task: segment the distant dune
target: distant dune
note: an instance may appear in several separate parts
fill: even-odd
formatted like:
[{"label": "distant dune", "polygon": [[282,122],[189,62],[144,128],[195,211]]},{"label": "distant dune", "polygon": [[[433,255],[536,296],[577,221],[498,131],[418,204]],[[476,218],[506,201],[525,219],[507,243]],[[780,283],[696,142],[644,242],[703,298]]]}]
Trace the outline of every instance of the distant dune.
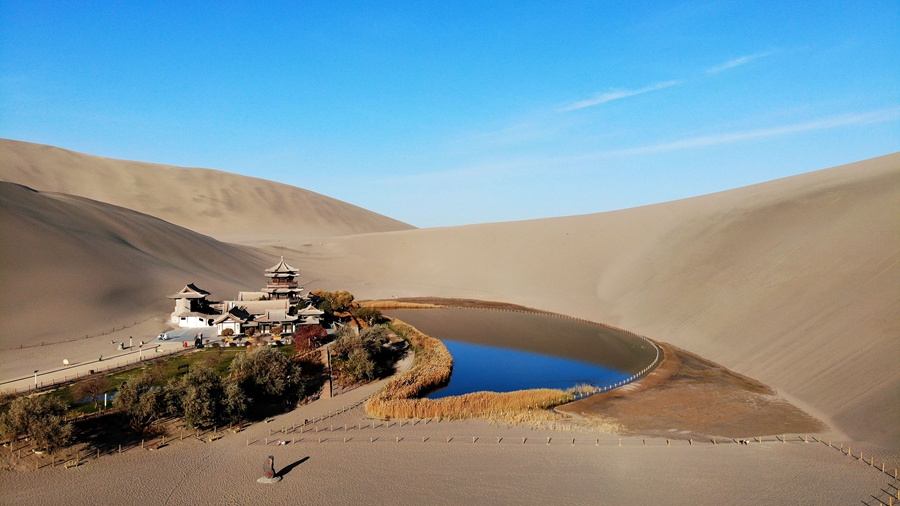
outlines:
[{"label": "distant dune", "polygon": [[[614,212],[564,218],[422,230],[304,190],[220,172],[105,159],[27,143],[0,140],[0,177],[41,190],[74,194],[147,213],[167,221],[80,197],[35,192],[13,184],[0,184],[2,342],[51,339],[117,323],[171,310],[165,295],[192,281],[220,296],[263,285],[262,271],[278,253],[300,268],[308,288],[349,289],[361,297],[439,296],[505,301],[609,323],[668,342],[768,384],[856,439],[896,449],[900,436],[900,345],[900,154],[696,198]],[[268,246],[258,249],[228,245],[191,230],[232,242]]]},{"label": "distant dune", "polygon": [[501,300],[593,319],[633,330],[684,348],[773,386],[855,437],[895,447],[900,439],[900,344],[900,155],[894,155],[707,196],[615,212],[564,218],[336,238],[323,245],[297,246],[296,262],[337,285],[371,297],[428,295]]},{"label": "distant dune", "polygon": [[37,190],[75,195],[132,209],[225,241],[249,244],[276,242],[284,238],[306,238],[411,229],[410,225],[310,191],[274,182],[207,169],[186,168],[112,159],[78,153],[55,147],[4,139],[0,139],[0,180],[24,185]]}]

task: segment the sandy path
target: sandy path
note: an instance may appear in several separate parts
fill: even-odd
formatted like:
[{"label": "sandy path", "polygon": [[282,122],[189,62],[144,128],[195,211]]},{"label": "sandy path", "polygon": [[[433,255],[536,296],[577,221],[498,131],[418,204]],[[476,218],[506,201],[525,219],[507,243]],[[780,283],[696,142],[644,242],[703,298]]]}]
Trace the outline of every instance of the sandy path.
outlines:
[{"label": "sandy path", "polygon": [[[159,321],[163,315],[105,335],[27,348],[3,350],[0,354],[0,392],[17,391],[34,388],[33,370],[38,369],[38,385],[61,381],[76,375],[83,376],[90,370],[104,370],[139,361],[141,354],[139,350],[139,341],[145,341],[144,348],[150,348],[160,344],[160,352],[165,353],[181,350],[181,343],[157,343],[149,344],[160,332],[170,327]],[[132,348],[121,351],[116,348],[121,341],[128,347],[130,335],[132,339]],[[150,358],[158,354],[150,349],[144,349],[143,358]],[[67,367],[62,364],[64,358],[71,364]],[[103,362],[97,361],[102,354]]]}]

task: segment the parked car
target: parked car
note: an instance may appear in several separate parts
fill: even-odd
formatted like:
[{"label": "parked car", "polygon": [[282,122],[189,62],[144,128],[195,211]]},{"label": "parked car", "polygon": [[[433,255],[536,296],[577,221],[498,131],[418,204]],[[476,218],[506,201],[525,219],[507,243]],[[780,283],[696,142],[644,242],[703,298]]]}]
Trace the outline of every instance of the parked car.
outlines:
[{"label": "parked car", "polygon": [[158,335],[158,339],[163,340],[168,340],[169,338],[170,337],[166,334],[168,333],[161,333]]}]

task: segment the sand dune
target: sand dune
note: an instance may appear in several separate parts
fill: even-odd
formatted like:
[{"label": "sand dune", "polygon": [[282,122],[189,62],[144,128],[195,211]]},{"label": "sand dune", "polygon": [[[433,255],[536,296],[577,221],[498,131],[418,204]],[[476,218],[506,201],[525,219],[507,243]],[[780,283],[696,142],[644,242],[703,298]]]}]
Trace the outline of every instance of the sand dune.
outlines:
[{"label": "sand dune", "polygon": [[611,323],[675,344],[770,385],[856,438],[894,447],[900,439],[900,371],[896,366],[900,353],[896,340],[900,329],[900,154],[707,196],[615,212],[565,218],[336,238],[321,245],[296,247],[295,261],[337,286],[348,288],[365,297],[428,295],[502,300]]},{"label": "sand dune", "polygon": [[276,242],[284,238],[295,239],[408,229],[413,227],[401,222],[310,191],[274,182],[206,169],[193,169],[112,159],[78,153],[50,146],[0,139],[0,180],[24,185],[37,190],[75,195],[132,209],[228,242],[251,243]]},{"label": "sand dune", "polygon": [[78,197],[37,192],[19,185],[0,182],[0,226],[2,230],[0,282],[0,316],[3,326],[0,348],[5,349],[44,341],[53,342],[105,331],[151,317],[163,316],[174,307],[166,297],[191,281],[221,297],[233,297],[238,289],[263,286],[262,269],[271,265],[272,259],[249,248],[229,245],[144,214]]}]

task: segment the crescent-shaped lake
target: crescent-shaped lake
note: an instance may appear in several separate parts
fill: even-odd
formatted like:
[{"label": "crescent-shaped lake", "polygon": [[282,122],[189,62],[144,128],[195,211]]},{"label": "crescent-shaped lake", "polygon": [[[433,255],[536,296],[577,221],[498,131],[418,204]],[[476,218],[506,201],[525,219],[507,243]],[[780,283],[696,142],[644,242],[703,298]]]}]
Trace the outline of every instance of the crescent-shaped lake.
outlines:
[{"label": "crescent-shaped lake", "polygon": [[450,382],[446,387],[431,394],[431,399],[480,391],[504,392],[534,388],[556,388],[563,389],[582,384],[589,384],[602,387],[624,380],[650,363],[656,352],[650,344],[628,333],[590,322],[543,313],[487,310],[467,308],[443,308],[437,309],[388,310],[384,313],[413,325],[421,331],[444,342],[454,359],[454,367]]}]

